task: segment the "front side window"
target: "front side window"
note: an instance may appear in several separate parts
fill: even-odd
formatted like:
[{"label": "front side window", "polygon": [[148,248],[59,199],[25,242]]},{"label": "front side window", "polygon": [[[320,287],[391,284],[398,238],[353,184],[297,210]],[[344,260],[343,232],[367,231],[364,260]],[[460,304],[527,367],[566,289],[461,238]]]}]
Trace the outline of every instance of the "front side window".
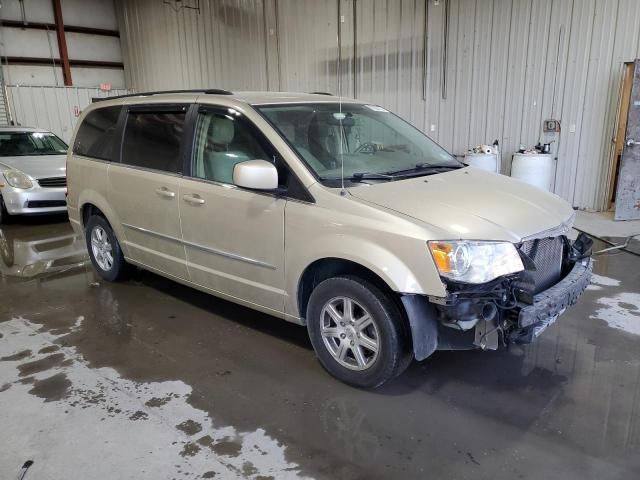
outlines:
[{"label": "front side window", "polygon": [[[199,178],[227,184],[233,184],[233,171],[236,164],[249,160],[264,160],[278,164],[268,146],[255,132],[253,126],[232,109],[203,109],[198,112],[192,162],[192,176]],[[279,168],[279,175],[280,183],[284,182],[284,172]]]},{"label": "front side window", "polygon": [[0,157],[19,156],[50,155],[64,155],[67,150],[67,145],[59,138],[52,133],[48,132],[0,132]]},{"label": "front side window", "polygon": [[182,161],[180,157],[180,147],[185,125],[186,109],[179,111],[141,111],[133,110],[128,113],[125,129],[122,153],[122,163],[129,165],[174,173],[180,173],[182,169]]},{"label": "front side window", "polygon": [[343,169],[345,179],[356,181],[365,178],[375,179],[380,181],[403,178],[413,175],[435,173],[451,168],[462,168],[462,164],[420,131],[395,115],[378,106],[357,104],[310,103],[308,104],[266,105],[257,108],[279,131],[320,180],[332,185],[340,181]]},{"label": "front side window", "polygon": [[122,106],[112,106],[110,107],[99,108],[88,113],[84,119],[77,132],[73,148],[74,154],[110,161],[115,161],[119,147],[119,137],[117,134],[117,125]]}]

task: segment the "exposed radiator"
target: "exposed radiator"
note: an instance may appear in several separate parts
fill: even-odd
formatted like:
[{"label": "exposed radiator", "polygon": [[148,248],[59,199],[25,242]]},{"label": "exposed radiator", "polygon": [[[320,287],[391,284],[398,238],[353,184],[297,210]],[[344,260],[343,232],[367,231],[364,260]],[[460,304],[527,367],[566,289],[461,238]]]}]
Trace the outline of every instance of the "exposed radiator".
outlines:
[{"label": "exposed radiator", "polygon": [[536,293],[546,290],[561,279],[564,244],[563,237],[559,236],[558,237],[546,238],[531,240],[523,242],[520,248],[535,264],[535,270],[527,270],[526,274],[528,278],[534,285]]}]

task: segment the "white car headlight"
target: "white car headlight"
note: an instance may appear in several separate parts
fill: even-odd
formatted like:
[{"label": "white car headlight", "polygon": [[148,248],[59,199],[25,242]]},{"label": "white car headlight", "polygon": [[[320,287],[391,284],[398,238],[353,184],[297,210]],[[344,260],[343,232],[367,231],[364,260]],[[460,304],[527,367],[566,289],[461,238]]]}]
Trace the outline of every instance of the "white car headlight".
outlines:
[{"label": "white car headlight", "polygon": [[524,270],[522,261],[514,245],[506,242],[456,241],[429,241],[429,248],[441,276],[460,282],[478,284],[485,283],[504,275],[518,272]]},{"label": "white car headlight", "polygon": [[28,189],[33,187],[33,184],[31,180],[27,175],[22,172],[18,170],[8,170],[3,174],[8,184],[13,187],[23,189]]}]

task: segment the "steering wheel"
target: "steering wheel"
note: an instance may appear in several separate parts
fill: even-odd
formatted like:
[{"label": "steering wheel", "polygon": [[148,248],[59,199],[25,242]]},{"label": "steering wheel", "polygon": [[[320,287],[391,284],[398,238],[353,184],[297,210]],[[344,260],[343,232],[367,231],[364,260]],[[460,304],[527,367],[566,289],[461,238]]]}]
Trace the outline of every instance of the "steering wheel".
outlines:
[{"label": "steering wheel", "polygon": [[374,154],[378,151],[380,150],[381,144],[376,143],[372,142],[365,142],[360,145],[355,149],[354,153],[359,153]]}]

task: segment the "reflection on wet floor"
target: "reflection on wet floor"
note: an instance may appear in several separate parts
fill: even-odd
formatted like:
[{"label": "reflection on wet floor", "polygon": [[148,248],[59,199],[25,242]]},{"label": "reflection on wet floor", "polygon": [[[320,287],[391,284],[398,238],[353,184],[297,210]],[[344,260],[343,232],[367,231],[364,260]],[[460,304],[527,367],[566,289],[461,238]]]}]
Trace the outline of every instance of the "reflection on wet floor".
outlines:
[{"label": "reflection on wet floor", "polygon": [[[146,272],[138,272],[132,280],[118,285],[99,282],[89,267],[47,274],[28,281],[1,283],[0,334],[21,339],[0,363],[14,378],[5,389],[0,379],[0,409],[19,409],[2,401],[9,394],[61,406],[73,416],[64,424],[51,425],[88,442],[81,433],[92,420],[88,412],[100,410],[95,422],[122,421],[135,441],[127,444],[150,470],[160,461],[170,472],[174,465],[195,478],[216,471],[220,478],[307,476],[317,478],[638,478],[640,474],[640,336],[634,328],[640,323],[640,258],[620,252],[597,257],[595,282],[580,301],[532,345],[493,352],[439,352],[425,362],[415,364],[401,377],[373,393],[350,388],[329,377],[316,362],[304,329],[204,294]],[[33,225],[15,225],[14,238],[32,236]],[[56,238],[65,224],[52,226],[34,225]],[[38,441],[31,438],[34,456],[40,455]],[[94,371],[106,380],[86,379]],[[108,447],[119,453],[116,437]],[[39,439],[37,425],[30,435]],[[142,431],[154,438],[134,436]]]},{"label": "reflection on wet floor", "polygon": [[84,266],[88,260],[84,239],[74,233],[65,215],[56,217],[27,217],[14,220],[17,224],[0,226],[0,277],[10,277],[29,278],[68,270]]}]

